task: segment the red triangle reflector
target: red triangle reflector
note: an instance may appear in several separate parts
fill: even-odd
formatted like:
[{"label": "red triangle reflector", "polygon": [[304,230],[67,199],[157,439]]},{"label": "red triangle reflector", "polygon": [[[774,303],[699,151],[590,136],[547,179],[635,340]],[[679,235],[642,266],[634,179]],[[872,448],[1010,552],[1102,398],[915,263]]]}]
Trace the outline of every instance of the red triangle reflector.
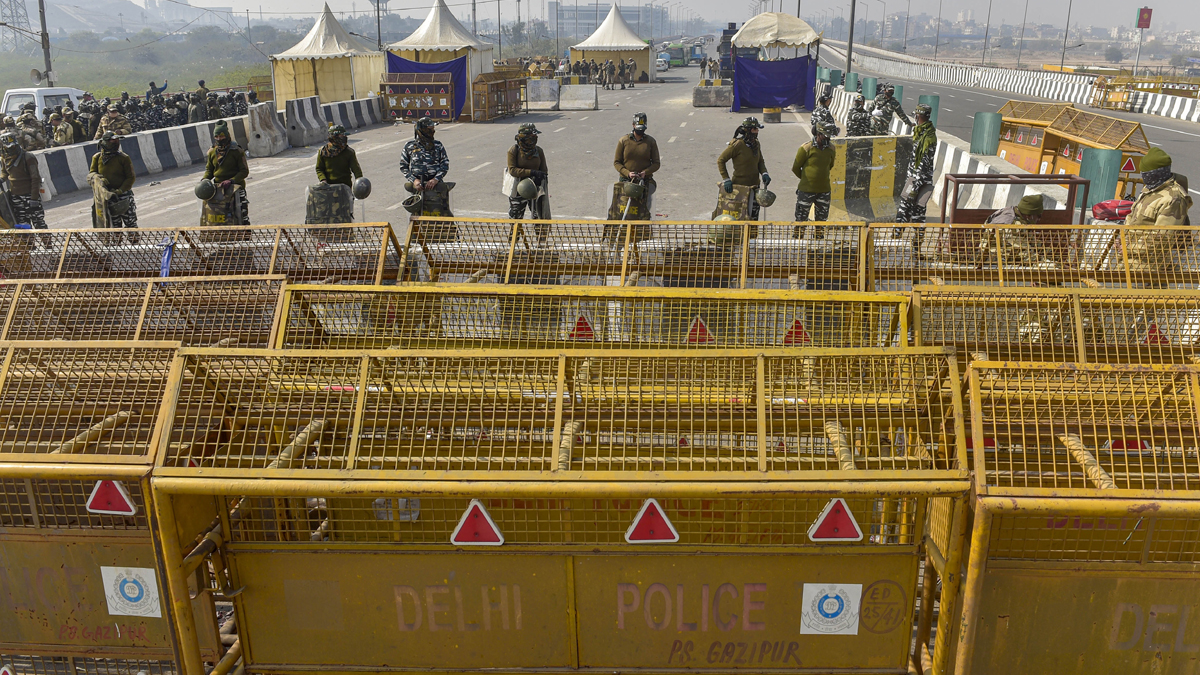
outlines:
[{"label": "red triangle reflector", "polygon": [[477,499],[472,499],[451,536],[451,544],[460,545],[501,546],[504,542],[504,537],[481,502]]},{"label": "red triangle reflector", "polygon": [[1147,345],[1167,345],[1170,341],[1166,334],[1158,327],[1156,323],[1151,323],[1148,329],[1147,335],[1143,343]]},{"label": "red triangle reflector", "polygon": [[698,315],[691,323],[687,337],[687,342],[692,344],[701,343],[707,344],[715,342],[715,338],[709,331],[704,321]]},{"label": "red triangle reflector", "polygon": [[137,515],[137,508],[128,492],[120,482],[109,480],[99,480],[95,485],[85,504],[85,508],[89,513],[109,515],[132,516]]},{"label": "red triangle reflector", "polygon": [[834,498],[827,505],[808,531],[808,538],[813,542],[858,541],[863,540],[863,533],[845,502],[843,498]]},{"label": "red triangle reflector", "polygon": [[1122,172],[1132,172],[1136,171],[1135,165],[1132,157],[1127,157],[1124,162],[1120,170]]},{"label": "red triangle reflector", "polygon": [[625,534],[625,540],[629,543],[642,543],[675,542],[679,541],[679,535],[671,522],[655,499],[649,497],[643,504]]},{"label": "red triangle reflector", "polygon": [[578,340],[595,340],[595,335],[594,330],[586,317],[581,315],[578,318],[573,329],[569,332],[569,339]]},{"label": "red triangle reflector", "polygon": [[799,319],[795,319],[792,325],[784,337],[783,342],[784,346],[793,346],[803,344],[811,344],[811,337]]}]

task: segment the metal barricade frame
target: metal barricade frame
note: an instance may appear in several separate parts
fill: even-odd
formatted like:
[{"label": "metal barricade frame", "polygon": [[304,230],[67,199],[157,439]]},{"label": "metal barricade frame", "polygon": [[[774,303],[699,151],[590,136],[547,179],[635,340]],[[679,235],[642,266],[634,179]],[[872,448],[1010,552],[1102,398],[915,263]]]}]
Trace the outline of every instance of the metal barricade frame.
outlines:
[{"label": "metal barricade frame", "polygon": [[[760,603],[763,586],[784,568],[838,560],[837,574],[817,574],[834,595],[843,579],[864,574],[865,625],[856,641],[886,653],[887,667],[902,669],[908,664],[918,562],[922,559],[928,500],[939,497],[961,501],[968,487],[957,368],[947,349],[390,351],[180,350],[180,381],[168,396],[164,416],[172,420],[162,438],[153,486],[173,596],[181,599],[191,536],[171,526],[180,508],[206,503],[222,524],[214,536],[233,585],[249,589],[234,599],[246,669],[433,667],[446,670],[578,667],[592,662],[622,669],[727,668],[738,657],[715,630],[737,630],[726,609],[713,620],[727,627],[680,628],[682,638],[627,637],[654,654],[609,649],[607,620],[586,617],[608,594],[585,593],[618,582],[622,554],[636,553],[639,567],[662,577],[684,554],[710,569],[715,563],[732,577],[704,580],[696,569],[674,578],[690,591],[711,580],[710,599],[737,589],[738,602]],[[361,663],[321,661],[310,648],[279,650],[292,627],[358,631],[351,626],[371,615],[371,622],[407,612],[397,625],[402,638],[436,650],[382,662],[366,642],[346,645]],[[536,626],[538,647],[510,630],[496,653],[472,651],[467,655],[442,639],[468,640],[480,618],[442,613],[442,599],[454,607],[456,586],[471,608],[479,593],[470,584],[482,584],[492,603],[487,630],[497,631],[497,619],[514,620],[495,600],[525,604],[524,627]],[[844,498],[864,522],[862,542],[812,544],[804,535],[809,524],[832,497]],[[657,501],[677,526],[684,545],[647,544],[632,550],[622,537],[645,498]],[[506,536],[501,547],[473,553],[448,541],[463,509],[478,501]],[[351,579],[385,584],[389,600],[374,609],[338,605],[339,612],[316,598],[375,597],[343,586]],[[804,643],[824,644],[825,636],[771,637],[765,662],[780,665]],[[672,624],[661,610],[636,614],[649,627]],[[827,658],[869,670],[880,667],[844,652]],[[451,563],[459,576],[435,583],[425,577]],[[652,579],[622,587],[630,597],[650,593]],[[386,556],[405,556],[403,580],[385,571],[395,568]],[[782,617],[757,605],[745,605],[767,623]],[[305,588],[284,581],[303,568]],[[417,627],[411,610],[414,596],[425,625]],[[821,450],[805,449],[804,438],[821,439]],[[673,585],[664,585],[672,601],[685,601]],[[856,362],[878,378],[854,376]],[[282,616],[267,608],[281,602],[291,608]],[[705,644],[686,647],[688,630]],[[797,583],[785,596],[814,590]],[[219,418],[243,422],[227,431]],[[557,590],[530,586],[539,577]]]},{"label": "metal barricade frame", "polygon": [[493,284],[439,284],[377,287],[289,285],[285,292],[285,308],[277,348],[366,349],[395,348],[621,349],[791,347],[907,347],[909,300],[905,294],[826,291],[671,289],[639,287],[529,287]]}]

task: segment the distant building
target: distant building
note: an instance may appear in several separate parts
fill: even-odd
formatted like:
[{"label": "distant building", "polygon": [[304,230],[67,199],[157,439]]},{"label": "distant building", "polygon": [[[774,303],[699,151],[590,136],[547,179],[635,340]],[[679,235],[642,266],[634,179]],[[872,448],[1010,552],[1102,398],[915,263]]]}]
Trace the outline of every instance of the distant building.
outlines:
[{"label": "distant building", "polygon": [[968,23],[974,21],[974,10],[964,10],[957,13],[957,23]]},{"label": "distant building", "polygon": [[207,7],[193,6],[186,0],[144,0],[148,18],[160,20],[167,23],[186,23],[194,21],[201,25],[215,25],[227,27],[233,19],[233,7]]}]

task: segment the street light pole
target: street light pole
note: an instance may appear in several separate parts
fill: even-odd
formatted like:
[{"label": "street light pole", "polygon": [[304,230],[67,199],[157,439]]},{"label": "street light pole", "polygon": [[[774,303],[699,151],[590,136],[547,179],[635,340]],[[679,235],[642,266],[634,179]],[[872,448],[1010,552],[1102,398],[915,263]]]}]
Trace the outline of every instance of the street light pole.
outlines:
[{"label": "street light pole", "polygon": [[880,48],[884,49],[885,38],[884,34],[886,26],[887,21],[886,0],[876,0],[882,3],[884,8],[884,13],[883,18],[881,22],[880,43]]},{"label": "street light pole", "polygon": [[940,29],[942,21],[942,0],[939,0],[939,9],[937,21],[935,41],[935,52],[933,57],[935,61],[937,57],[938,48],[940,44]]},{"label": "street light pole", "polygon": [[909,23],[911,16],[911,0],[908,0],[908,3],[906,13],[905,31],[903,49],[904,52],[907,53],[907,42],[909,31]]},{"label": "street light pole", "polygon": [[849,26],[847,38],[847,48],[845,70],[844,72],[852,72],[852,57],[855,19],[855,12],[856,0],[851,0],[850,5]]},{"label": "street light pole", "polygon": [[1016,68],[1020,70],[1020,63],[1023,50],[1023,43],[1025,26],[1027,19],[1029,0],[1026,0],[1021,28],[1019,50]]},{"label": "street light pole", "polygon": [[1069,26],[1071,11],[1073,3],[1073,0],[1069,0],[1067,19],[1065,28],[1062,55],[1060,62],[1060,73],[1064,72],[1065,64],[1065,54],[1067,47],[1067,42],[1069,34]]},{"label": "street light pole", "polygon": [[988,41],[990,30],[990,16],[992,8],[992,0],[989,0],[989,6],[987,18],[985,25],[985,38],[982,55],[981,65],[986,66],[986,53],[988,45]]}]

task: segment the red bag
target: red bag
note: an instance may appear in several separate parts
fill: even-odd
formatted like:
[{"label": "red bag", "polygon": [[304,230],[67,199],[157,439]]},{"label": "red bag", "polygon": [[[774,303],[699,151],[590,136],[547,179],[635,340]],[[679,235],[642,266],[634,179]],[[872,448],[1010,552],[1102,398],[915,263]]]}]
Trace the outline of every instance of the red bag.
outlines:
[{"label": "red bag", "polygon": [[1133,201],[1114,199],[1096,203],[1092,208],[1092,214],[1095,219],[1113,222],[1123,223],[1131,211]]}]

